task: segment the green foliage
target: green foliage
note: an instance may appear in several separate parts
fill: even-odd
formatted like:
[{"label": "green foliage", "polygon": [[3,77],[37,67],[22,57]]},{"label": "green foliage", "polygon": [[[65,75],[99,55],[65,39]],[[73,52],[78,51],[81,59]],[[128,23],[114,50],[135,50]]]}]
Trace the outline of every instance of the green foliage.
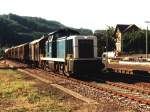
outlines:
[{"label": "green foliage", "polygon": [[[29,42],[35,39],[39,38],[44,34],[48,34],[46,33],[52,32],[61,28],[65,28],[66,26],[56,21],[49,21],[41,18],[35,17],[20,16],[13,14],[10,14],[6,15],[0,15],[0,47],[5,46],[5,47],[9,47],[13,46],[27,42]],[[75,29],[78,30],[81,34],[86,35],[90,33],[90,35],[92,31],[87,29]]]},{"label": "green foliage", "polygon": [[38,93],[34,92],[30,93],[29,93],[27,97],[29,103],[34,103],[40,101],[40,95],[39,97]]},{"label": "green foliage", "polygon": [[[0,95],[1,101],[0,99],[1,108],[0,106],[1,112],[6,112],[4,111],[11,112],[54,112],[70,112],[73,106],[65,102],[67,101],[68,103],[68,100],[63,101],[64,97],[65,97],[64,94],[60,94],[60,92],[56,89],[52,89],[52,87],[45,85],[41,85],[44,83],[41,83],[41,82],[31,78],[31,77],[26,74],[23,74],[14,70],[7,70],[1,69],[0,72]],[[51,91],[51,93],[48,92]],[[57,94],[56,92],[57,90]]]},{"label": "green foliage", "polygon": [[61,24],[61,23],[53,21],[48,21],[44,19],[33,17],[28,17],[20,16],[12,14],[8,14],[10,15],[1,15],[0,18],[0,41],[1,45],[0,46],[4,46],[9,47],[13,45],[21,44],[22,43],[28,42],[36,38],[38,38],[42,36],[42,35],[46,33],[51,32],[65,26]]},{"label": "green foliage", "polygon": [[4,50],[0,48],[0,58],[3,57],[4,57]]},{"label": "green foliage", "polygon": [[[145,30],[141,30],[139,31],[127,33],[124,33],[123,36],[123,50],[124,52],[133,53],[145,53],[146,39],[146,34],[145,36],[146,32]],[[150,41],[148,41],[148,49],[150,52]],[[150,38],[150,33],[148,33],[148,38]]]},{"label": "green foliage", "polygon": [[81,28],[77,30],[77,32],[78,30],[80,34],[85,35],[93,35],[93,32],[89,29],[85,29]]},{"label": "green foliage", "polygon": [[[123,45],[123,52],[130,53],[130,54],[137,53],[145,53],[146,43],[146,31],[144,30],[138,30],[140,31],[130,32],[126,32],[122,34],[123,41],[122,39]],[[100,57],[102,53],[106,51],[107,38],[108,40],[108,51],[112,51],[115,50],[115,43],[113,35],[114,33],[114,28],[109,26],[107,30],[98,30],[94,32],[94,35],[97,36],[98,40],[98,54]],[[148,52],[150,52],[150,32],[148,32]]]},{"label": "green foliage", "polygon": [[108,51],[113,51],[115,48],[115,41],[113,36],[114,34],[114,28],[110,26],[109,25],[106,33],[106,38],[108,38]]},{"label": "green foliage", "polygon": [[109,26],[106,30],[96,30],[94,33],[95,36],[97,36],[98,41],[97,45],[98,43],[98,56],[101,56],[103,52],[105,52],[107,48],[107,44],[108,46],[108,51],[113,51],[115,48],[115,42],[113,36],[114,32],[114,28]]}]

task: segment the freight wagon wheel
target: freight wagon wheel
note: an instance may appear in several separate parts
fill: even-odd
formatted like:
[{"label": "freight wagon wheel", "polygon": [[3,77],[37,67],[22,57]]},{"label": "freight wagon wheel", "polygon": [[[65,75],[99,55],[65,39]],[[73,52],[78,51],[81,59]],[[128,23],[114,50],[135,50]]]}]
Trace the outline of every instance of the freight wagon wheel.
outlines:
[{"label": "freight wagon wheel", "polygon": [[42,64],[41,67],[44,71],[44,64]]},{"label": "freight wagon wheel", "polygon": [[46,64],[44,67],[45,72],[46,71],[48,70]]},{"label": "freight wagon wheel", "polygon": [[55,71],[55,73],[59,73],[59,63],[56,62],[55,65],[54,73]]},{"label": "freight wagon wheel", "polygon": [[45,62],[43,61],[41,61],[41,67],[44,71]]},{"label": "freight wagon wheel", "polygon": [[69,77],[70,75],[70,73],[68,72],[64,72],[64,75]]},{"label": "freight wagon wheel", "polygon": [[43,67],[45,71],[49,71],[49,67],[47,61],[46,64],[45,62]]}]

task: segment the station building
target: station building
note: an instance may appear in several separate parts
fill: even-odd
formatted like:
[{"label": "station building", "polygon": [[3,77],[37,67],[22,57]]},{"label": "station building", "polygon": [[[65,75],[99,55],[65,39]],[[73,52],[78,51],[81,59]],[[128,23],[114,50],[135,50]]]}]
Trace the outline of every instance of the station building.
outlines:
[{"label": "station building", "polygon": [[116,48],[116,52],[115,50],[117,57],[119,53],[120,55],[123,51],[123,34],[128,32],[132,32],[140,30],[140,28],[139,28],[134,24],[117,24],[115,30],[114,35]]}]

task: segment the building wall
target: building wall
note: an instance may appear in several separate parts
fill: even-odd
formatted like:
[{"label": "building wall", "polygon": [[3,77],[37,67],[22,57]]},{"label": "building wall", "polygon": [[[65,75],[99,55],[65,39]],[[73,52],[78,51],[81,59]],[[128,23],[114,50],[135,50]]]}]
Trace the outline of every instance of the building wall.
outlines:
[{"label": "building wall", "polygon": [[116,52],[120,53],[122,51],[121,46],[122,48],[121,43],[122,45],[121,41],[122,43],[121,38],[122,40],[121,35],[121,33],[118,28],[117,31],[115,35],[116,41],[115,45],[116,43]]}]

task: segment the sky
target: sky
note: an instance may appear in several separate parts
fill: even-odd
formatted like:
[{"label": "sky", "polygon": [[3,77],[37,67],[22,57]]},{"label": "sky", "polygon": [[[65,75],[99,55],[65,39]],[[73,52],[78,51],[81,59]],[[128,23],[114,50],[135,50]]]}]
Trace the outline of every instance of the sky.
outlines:
[{"label": "sky", "polygon": [[140,27],[145,29],[147,25],[150,27],[150,24],[145,24],[145,21],[150,21],[150,0],[0,0],[0,14],[7,14],[11,13],[23,16],[27,16],[38,17],[44,18],[48,20],[54,20],[58,21],[67,26],[73,27],[76,28],[86,28],[94,30],[105,29],[109,26],[115,27],[117,23],[118,24],[135,24]]}]

